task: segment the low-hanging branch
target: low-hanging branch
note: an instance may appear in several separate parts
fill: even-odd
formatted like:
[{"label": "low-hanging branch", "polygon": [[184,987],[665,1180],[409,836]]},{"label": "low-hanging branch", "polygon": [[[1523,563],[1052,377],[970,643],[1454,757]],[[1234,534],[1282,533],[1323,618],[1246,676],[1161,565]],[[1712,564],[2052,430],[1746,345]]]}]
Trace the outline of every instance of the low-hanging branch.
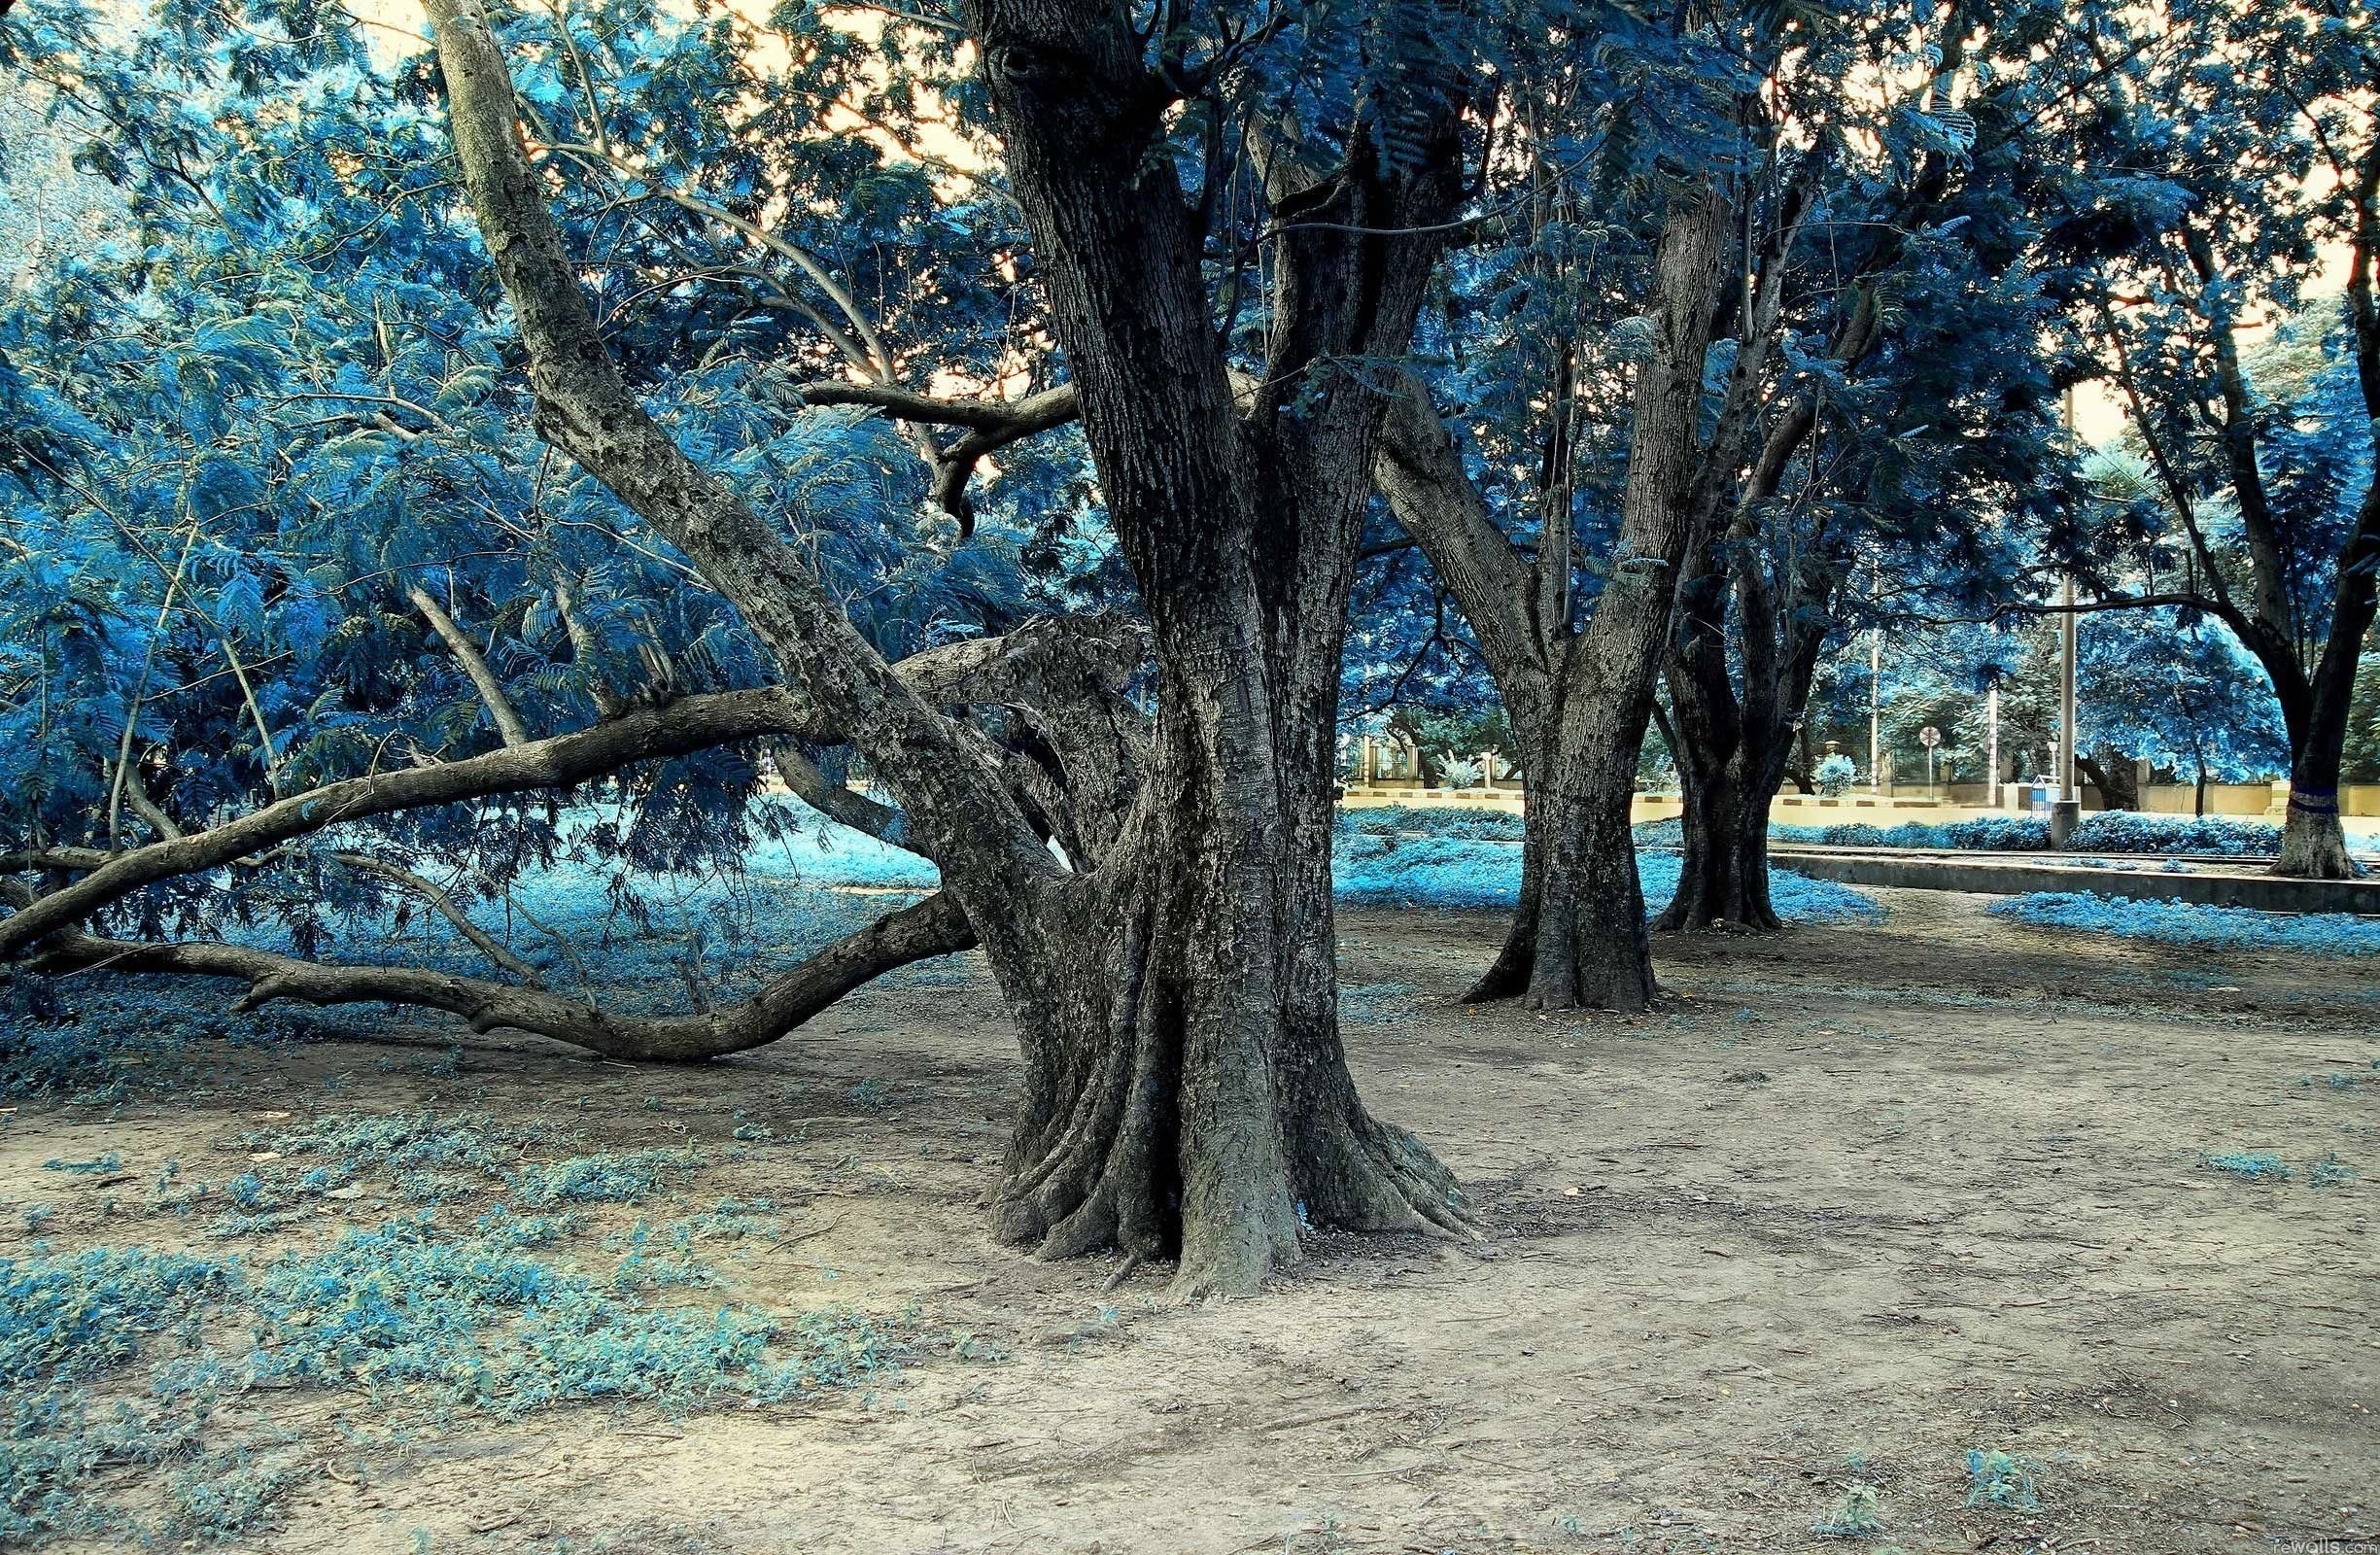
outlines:
[{"label": "low-hanging branch", "polygon": [[387,860],[353,851],[339,851],[330,855],[334,861],[349,869],[386,880],[425,901],[491,962],[535,988],[542,982],[537,972],[472,920],[447,890],[414,872]]},{"label": "low-hanging branch", "polygon": [[[691,696],[656,706],[637,707],[590,728],[447,763],[367,775],[293,795],[221,825],[117,853],[55,847],[0,855],[0,870],[57,868],[86,871],[80,879],[32,899],[0,921],[0,961],[21,955],[37,943],[149,884],[223,867],[335,824],[515,792],[574,787],[634,764],[753,740],[835,742],[843,738],[787,691],[771,688]],[[1107,618],[1034,621],[1003,637],[966,639],[923,650],[891,667],[898,680],[925,702],[937,706],[997,705],[1049,712],[1077,708],[1087,696],[1130,709],[1116,696],[1146,646],[1136,626]],[[862,828],[903,847],[901,829],[885,831],[886,815]]]},{"label": "low-hanging branch", "polygon": [[433,1008],[462,1017],[478,1033],[510,1028],[547,1037],[615,1059],[694,1063],[776,1042],[846,994],[882,975],[914,962],[973,948],[977,939],[954,899],[938,891],[831,944],[733,1007],[692,1015],[643,1016],[618,1013],[544,990],[419,968],[342,965],[306,960],[250,948],[211,942],[146,943],[98,937],[69,930],[52,937],[33,964],[51,976],[102,970],[124,974],[165,974],[232,979],[249,985],[231,1008],[243,1014],[281,998],[322,1006],[369,1003]]},{"label": "low-hanging branch", "polygon": [[0,921],[0,958],[16,957],[42,939],[149,884],[213,869],[333,824],[404,811],[538,789],[572,787],[635,763],[797,730],[805,723],[793,699],[778,689],[694,696],[657,707],[641,708],[589,729],[448,763],[362,776],[294,795],[210,829],[116,854],[80,879],[36,898]]}]

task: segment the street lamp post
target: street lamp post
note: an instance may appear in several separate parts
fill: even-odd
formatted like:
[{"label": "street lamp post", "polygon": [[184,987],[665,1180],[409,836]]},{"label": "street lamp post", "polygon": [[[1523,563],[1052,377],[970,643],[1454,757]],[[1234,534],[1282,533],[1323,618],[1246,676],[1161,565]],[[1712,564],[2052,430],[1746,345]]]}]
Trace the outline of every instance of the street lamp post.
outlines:
[{"label": "street lamp post", "polygon": [[[1871,726],[1870,758],[1871,791],[1881,794],[1880,745],[1880,644],[1881,633],[1880,617],[1871,634]],[[1880,561],[1872,565],[1872,593],[1880,609]]]},{"label": "street lamp post", "polygon": [[1986,698],[1987,740],[1986,744],[1987,770],[1987,807],[1996,811],[2002,803],[2001,789],[1999,743],[1999,694],[1997,682],[1987,686]]},{"label": "street lamp post", "polygon": [[[2056,793],[2049,817],[2052,847],[2063,848],[2081,820],[2081,799],[2077,781],[2079,743],[2077,737],[2077,621],[2073,575],[2069,572],[2062,578],[2060,629],[2060,721],[2057,745]],[[2060,399],[2061,420],[2070,436],[2076,428],[2075,390],[2069,385]]]},{"label": "street lamp post", "polygon": [[2059,791],[2052,804],[2050,821],[2051,842],[2053,848],[2063,848],[2081,820],[2081,803],[2078,783],[2077,693],[2077,620],[2073,580],[2070,573],[2062,583],[2060,717],[2056,778]]}]

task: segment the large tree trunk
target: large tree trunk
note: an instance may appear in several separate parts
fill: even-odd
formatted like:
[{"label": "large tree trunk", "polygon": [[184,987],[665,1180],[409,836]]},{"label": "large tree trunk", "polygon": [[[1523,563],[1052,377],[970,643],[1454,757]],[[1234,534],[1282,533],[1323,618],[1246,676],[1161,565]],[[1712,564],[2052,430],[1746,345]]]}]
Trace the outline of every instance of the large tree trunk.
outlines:
[{"label": "large tree trunk", "polygon": [[1464,1223],[1451,1177],[1406,1134],[1371,1120],[1358,1102],[1337,1031],[1328,856],[1337,686],[1355,558],[1385,397],[1332,362],[1402,354],[1437,251],[1429,225],[1459,198],[1451,113],[1432,111],[1444,143],[1407,173],[1360,149],[1328,181],[1296,191],[1307,225],[1283,236],[1274,297],[1273,356],[1259,381],[1235,389],[1209,320],[1200,231],[1177,189],[1149,171],[1158,149],[1139,40],[1121,13],[1029,0],[968,0],[1015,188],[1036,244],[1108,509],[1152,622],[1158,671],[1157,731],[1148,786],[1117,854],[1051,914],[1038,954],[996,965],[1020,1018],[1028,1094],[994,1214],[998,1235],[1060,1256],[1113,1241],[1134,1256],[1179,1252],[1178,1295],[1245,1291],[1296,1253],[1301,1221],[1364,1229],[1457,1227]]},{"label": "large tree trunk", "polygon": [[1249,691],[1266,679],[1262,663],[1183,654],[1160,698],[1157,777],[1132,819],[1117,857],[1050,915],[1050,933],[1066,951],[1009,971],[1006,981],[1020,1015],[1026,1093],[992,1210],[995,1235],[1054,1258],[1113,1244],[1134,1258],[1179,1257],[1178,1295],[1248,1290],[1273,1265],[1295,1260],[1302,1223],[1377,1230],[1457,1229],[1466,1224],[1453,1179],[1407,1133],[1370,1118],[1358,1100],[1336,1029],[1334,933],[1326,852],[1317,868],[1308,837],[1318,790],[1327,829],[1328,743],[1305,718],[1283,727]]},{"label": "large tree trunk", "polygon": [[1328,845],[1336,687],[1349,591],[1384,397],[1338,363],[1402,353],[1461,184],[1453,91],[1416,79],[1425,101],[1377,104],[1438,136],[1410,168],[1375,157],[1370,124],[1355,125],[1348,162],[1277,247],[1272,361],[1245,398],[1232,392],[1201,276],[1206,236],[1170,172],[1161,103],[1125,13],[1063,0],[967,0],[1017,195],[1030,226],[1109,513],[1146,605],[1158,669],[1156,735],[1137,800],[1106,855],[1059,868],[964,725],[943,717],[872,656],[782,540],[666,439],[610,364],[520,147],[508,85],[476,0],[431,0],[466,180],[528,343],[542,428],[679,546],[748,619],[792,681],[861,749],[925,836],[1013,1010],[1024,1059],[1026,1098],[994,1206],[998,1234],[1058,1256],[1112,1243],[1142,1257],[1180,1252],[1179,1295],[1248,1291],[1297,1251],[1300,1218],[1362,1228],[1460,1227],[1453,1181],[1412,1139],[1362,1113],[1336,1035]]},{"label": "large tree trunk", "polygon": [[2341,715],[2330,730],[2316,729],[2297,744],[2291,767],[2291,793],[2285,818],[2281,849],[2273,873],[2284,876],[2328,880],[2352,879],[2362,872],[2348,850],[2338,808],[2345,718]]}]

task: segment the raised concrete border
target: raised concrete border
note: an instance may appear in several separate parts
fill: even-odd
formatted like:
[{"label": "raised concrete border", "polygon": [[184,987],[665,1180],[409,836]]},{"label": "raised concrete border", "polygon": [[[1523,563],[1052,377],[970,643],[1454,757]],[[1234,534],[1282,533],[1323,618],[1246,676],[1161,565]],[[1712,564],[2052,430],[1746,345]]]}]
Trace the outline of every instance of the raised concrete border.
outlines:
[{"label": "raised concrete border", "polygon": [[2380,915],[2380,879],[2350,881],[2308,881],[2239,870],[2167,873],[2156,869],[2100,868],[2007,855],[1968,858],[1941,853],[1771,846],[1771,863],[1806,876],[1850,884],[2011,895],[2047,891],[2088,892],[2138,899],[2175,900],[2201,905],[2245,907],[2269,912]]}]

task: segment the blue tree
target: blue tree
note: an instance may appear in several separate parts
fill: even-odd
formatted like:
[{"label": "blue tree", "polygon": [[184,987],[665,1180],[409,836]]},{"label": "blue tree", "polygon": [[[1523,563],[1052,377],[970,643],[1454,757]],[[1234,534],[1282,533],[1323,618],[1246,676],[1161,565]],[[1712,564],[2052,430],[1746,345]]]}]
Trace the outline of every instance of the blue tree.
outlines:
[{"label": "blue tree", "polygon": [[[782,701],[759,642],[676,548],[537,438],[501,297],[487,284],[474,228],[454,217],[422,58],[381,69],[340,17],[251,18],[201,9],[163,17],[137,51],[110,48],[88,14],[63,4],[19,12],[0,32],[7,68],[48,111],[47,126],[18,120],[17,157],[62,149],[86,172],[78,198],[119,216],[121,236],[35,253],[0,319],[1,477],[10,504],[0,738],[12,863],[89,892],[86,927],[140,934],[140,949],[8,927],[50,964],[194,971],[248,980],[250,996],[414,1001],[626,1054],[698,1055],[772,1040],[875,971],[971,943],[955,904],[939,899],[869,930],[738,1005],[672,1019],[624,1019],[557,993],[469,913],[508,901],[522,871],[569,855],[632,876],[735,870],[759,825],[763,747],[795,789],[839,817],[888,834],[899,817],[839,783],[841,743]],[[830,359],[835,285],[803,291],[799,265],[695,250],[724,218],[678,201],[636,202],[590,179],[563,204],[574,240],[601,255],[608,335],[659,412],[744,491],[767,495],[866,641],[919,673],[983,656],[982,643],[1068,589],[1061,563],[1029,571],[1006,503],[972,546],[953,550],[923,504],[935,468],[875,422],[805,402],[797,381]],[[319,955],[338,922],[384,908],[443,913],[495,963],[489,980],[297,961],[204,941],[227,919],[278,919],[303,957]],[[655,71],[620,87],[626,126],[680,117],[670,95],[732,87],[752,41],[625,7],[585,23]],[[871,223],[838,226],[844,274],[870,259],[877,295],[949,258],[942,202],[896,177],[870,201]],[[843,188],[881,154],[817,142],[746,175],[776,191]],[[977,344],[989,294],[943,281],[929,315]],[[543,791],[598,782],[617,819],[567,826]],[[313,802],[331,791],[359,797],[343,812]],[[698,281],[740,259],[723,290]]]}]

